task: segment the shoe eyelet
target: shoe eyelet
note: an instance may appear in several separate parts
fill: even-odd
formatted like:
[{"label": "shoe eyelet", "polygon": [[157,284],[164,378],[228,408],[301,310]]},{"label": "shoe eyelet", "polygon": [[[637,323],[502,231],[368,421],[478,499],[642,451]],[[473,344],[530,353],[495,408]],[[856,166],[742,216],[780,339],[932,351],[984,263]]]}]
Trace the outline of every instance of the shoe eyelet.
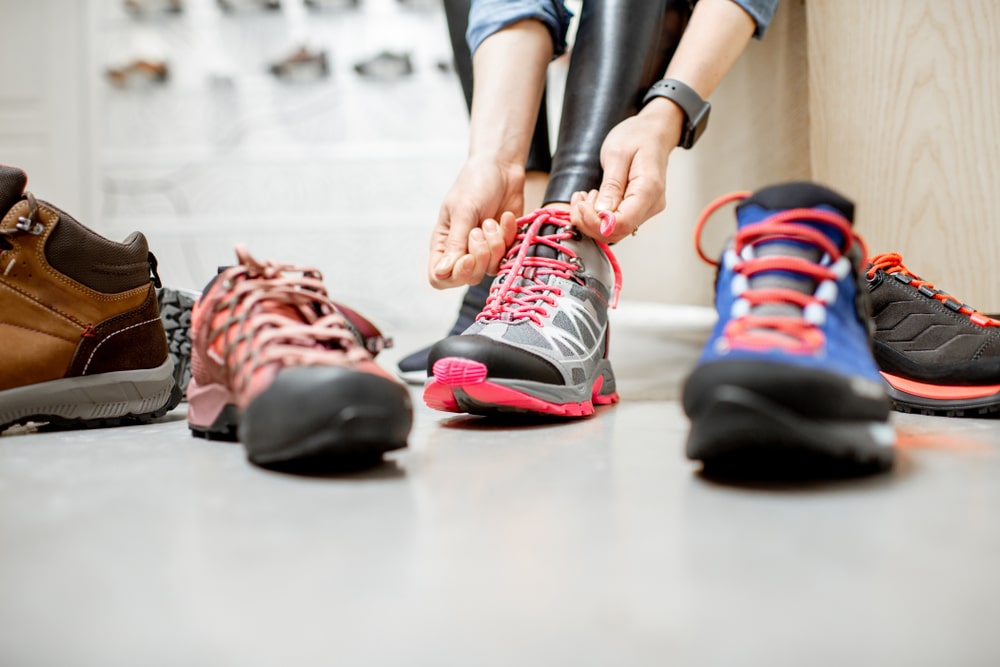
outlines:
[{"label": "shoe eyelet", "polygon": [[23,217],[19,217],[16,225],[16,229],[34,235],[41,235],[44,231],[45,228],[43,224],[35,221],[30,218]]}]

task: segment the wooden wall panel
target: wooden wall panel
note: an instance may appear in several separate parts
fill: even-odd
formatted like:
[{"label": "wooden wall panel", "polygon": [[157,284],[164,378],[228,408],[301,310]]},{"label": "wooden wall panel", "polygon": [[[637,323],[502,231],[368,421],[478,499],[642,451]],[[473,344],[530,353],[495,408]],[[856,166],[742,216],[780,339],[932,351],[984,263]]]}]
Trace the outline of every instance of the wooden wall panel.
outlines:
[{"label": "wooden wall panel", "polygon": [[1000,20],[1000,3],[995,0],[881,0],[808,0],[808,23],[812,164],[814,177],[844,191],[858,202],[858,223],[873,252],[900,251],[911,269],[973,305],[992,312],[1000,308],[1000,282],[994,269],[1000,246]]}]

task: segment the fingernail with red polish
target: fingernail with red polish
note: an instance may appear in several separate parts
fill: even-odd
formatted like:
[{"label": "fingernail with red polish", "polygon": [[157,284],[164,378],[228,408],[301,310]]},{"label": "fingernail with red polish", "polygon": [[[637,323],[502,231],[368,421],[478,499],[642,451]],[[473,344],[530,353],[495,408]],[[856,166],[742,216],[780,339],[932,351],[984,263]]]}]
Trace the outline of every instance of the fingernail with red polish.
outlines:
[{"label": "fingernail with red polish", "polygon": [[611,236],[616,225],[616,216],[610,211],[600,211],[598,214],[602,221],[600,228],[600,231],[603,236],[607,237]]}]

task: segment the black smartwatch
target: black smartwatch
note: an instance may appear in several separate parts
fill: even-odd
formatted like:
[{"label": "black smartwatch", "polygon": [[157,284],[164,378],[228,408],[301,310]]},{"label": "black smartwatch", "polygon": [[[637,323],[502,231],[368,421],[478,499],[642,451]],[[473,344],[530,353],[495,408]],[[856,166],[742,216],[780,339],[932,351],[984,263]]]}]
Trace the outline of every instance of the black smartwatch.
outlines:
[{"label": "black smartwatch", "polygon": [[690,149],[695,143],[706,128],[711,108],[710,103],[702,99],[696,91],[686,84],[676,79],[662,79],[651,87],[642,100],[643,107],[656,97],[664,97],[676,103],[685,112],[685,124],[678,145],[683,148]]}]

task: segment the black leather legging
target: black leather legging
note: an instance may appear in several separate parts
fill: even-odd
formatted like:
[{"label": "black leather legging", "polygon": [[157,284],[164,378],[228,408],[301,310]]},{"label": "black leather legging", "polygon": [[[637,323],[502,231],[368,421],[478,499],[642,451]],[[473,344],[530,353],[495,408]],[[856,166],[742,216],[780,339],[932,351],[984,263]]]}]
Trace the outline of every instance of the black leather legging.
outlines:
[{"label": "black leather legging", "polygon": [[[568,202],[573,192],[598,188],[601,181],[600,151],[604,138],[615,125],[637,112],[643,94],[663,73],[686,25],[690,12],[688,0],[584,0],[566,82],[557,147],[553,157],[550,151],[545,100],[543,96],[526,167],[530,170],[549,171],[550,177],[544,202]],[[472,98],[472,61],[465,37],[471,0],[445,0],[445,8],[457,71],[469,106]]]}]

